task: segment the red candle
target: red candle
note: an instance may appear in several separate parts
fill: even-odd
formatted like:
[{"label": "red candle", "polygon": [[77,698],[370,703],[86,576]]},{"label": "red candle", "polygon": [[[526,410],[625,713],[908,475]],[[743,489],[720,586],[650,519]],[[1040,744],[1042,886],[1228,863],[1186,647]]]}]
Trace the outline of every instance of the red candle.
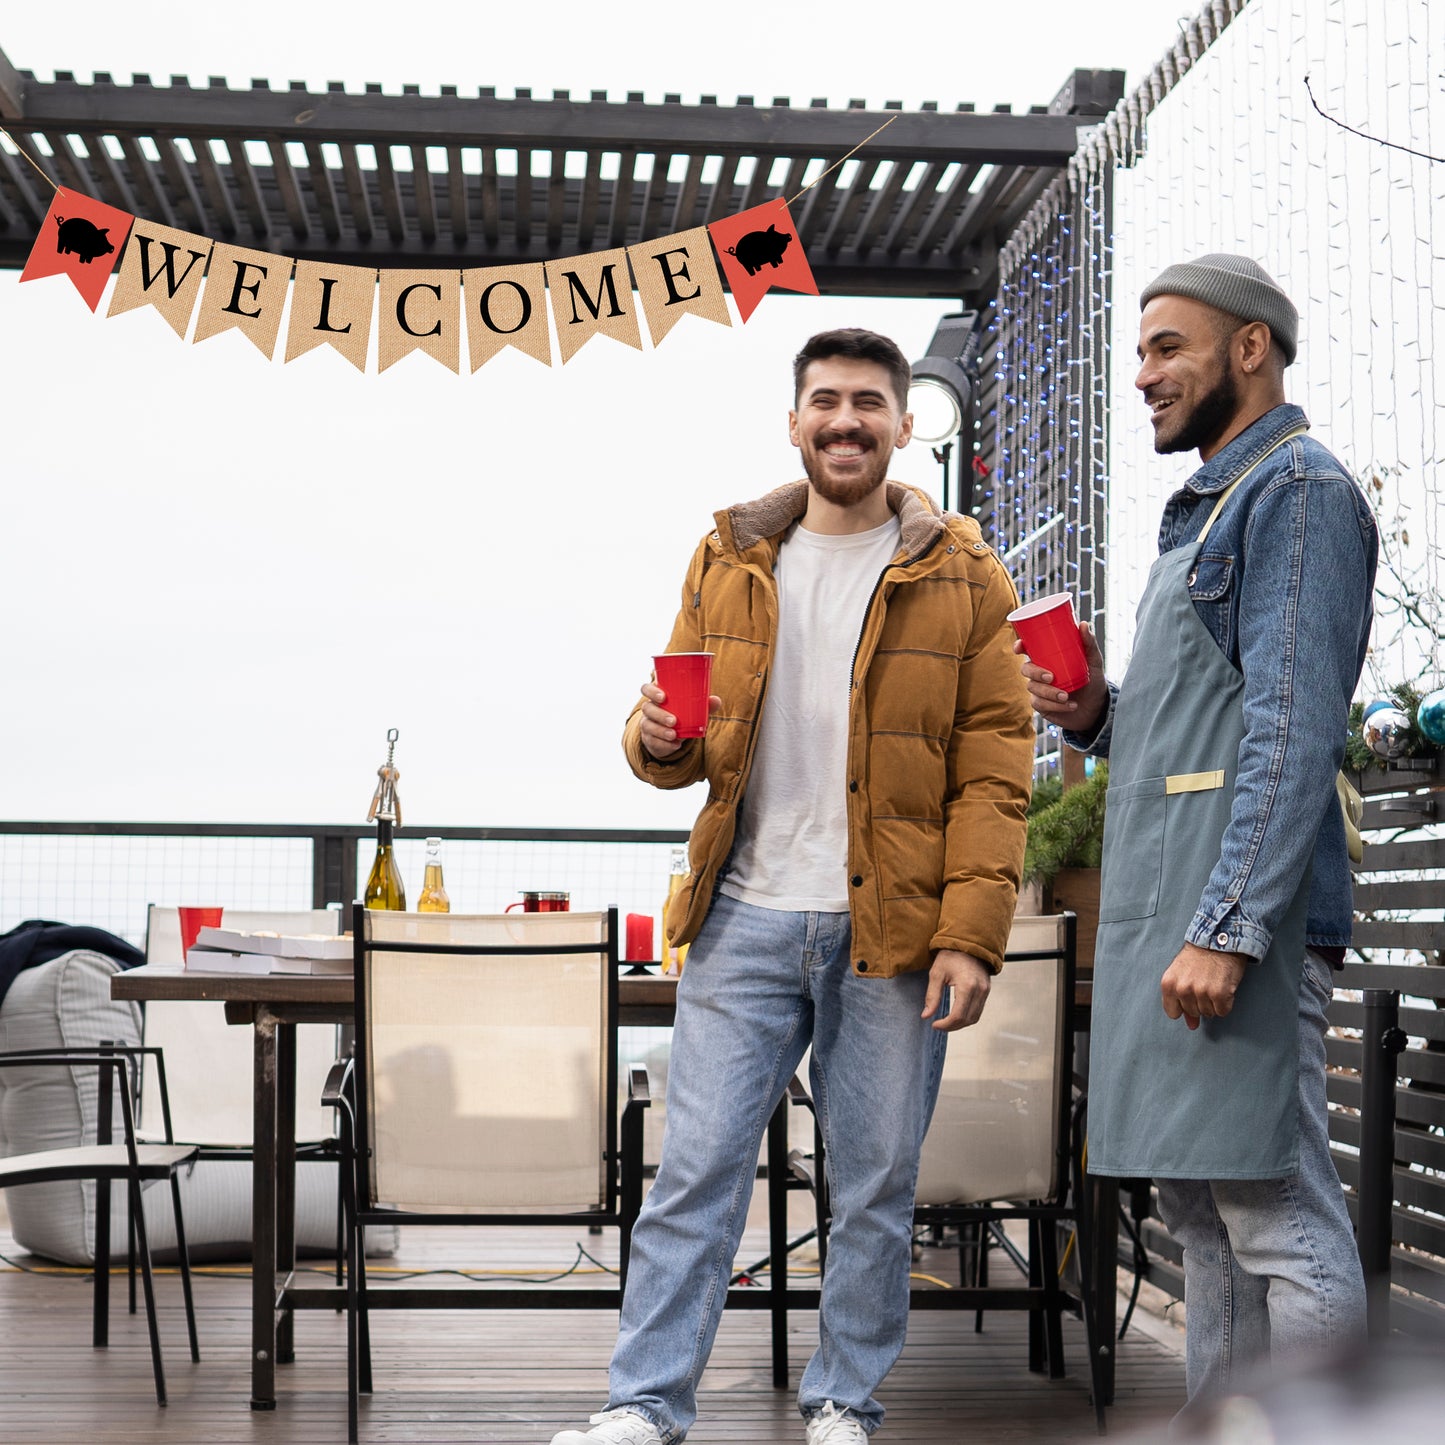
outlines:
[{"label": "red candle", "polygon": [[631,913],[626,916],[626,932],[625,961],[649,961],[653,959],[653,917],[646,915]]}]

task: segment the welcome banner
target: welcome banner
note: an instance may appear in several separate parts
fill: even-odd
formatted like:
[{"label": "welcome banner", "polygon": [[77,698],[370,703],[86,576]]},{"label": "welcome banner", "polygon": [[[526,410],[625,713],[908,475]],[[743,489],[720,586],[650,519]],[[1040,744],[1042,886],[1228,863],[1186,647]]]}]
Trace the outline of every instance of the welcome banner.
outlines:
[{"label": "welcome banner", "polygon": [[418,350],[457,374],[464,354],[473,374],[509,345],[547,366],[553,365],[552,331],[563,365],[598,334],[642,350],[641,322],[645,320],[653,347],[660,345],[684,314],[730,326],[724,277],[745,322],[773,285],[815,295],[819,292],[786,203],[779,199],[719,221],[642,244],[532,264],[487,268],[379,269],[304,260],[243,248],[145,221],[71,191],[58,188],[20,279],[67,274],[94,311],[112,271],[116,276],[108,317],[152,305],[183,341],[189,333],[193,344],[235,328],[272,361],[285,328],[284,364],[326,345],[365,372],[374,333],[378,373]]}]

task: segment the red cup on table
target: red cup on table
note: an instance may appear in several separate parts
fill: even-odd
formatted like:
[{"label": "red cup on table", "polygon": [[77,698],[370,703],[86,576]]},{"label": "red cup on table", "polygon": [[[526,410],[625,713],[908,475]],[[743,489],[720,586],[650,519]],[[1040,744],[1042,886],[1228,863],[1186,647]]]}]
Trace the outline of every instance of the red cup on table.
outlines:
[{"label": "red cup on table", "polygon": [[178,913],[183,957],[195,944],[201,927],[221,927],[223,909],[219,907],[178,907]]},{"label": "red cup on table", "polygon": [[1007,619],[1013,627],[1032,663],[1053,674],[1053,685],[1066,692],[1075,692],[1089,681],[1089,671],[1071,595],[1059,593],[1037,599],[1009,613]]},{"label": "red cup on table", "polygon": [[674,730],[678,739],[697,738],[705,735],[709,714],[710,676],[713,656],[711,652],[661,654],[654,657],[654,669],[657,686],[665,693],[664,707],[676,718]]}]

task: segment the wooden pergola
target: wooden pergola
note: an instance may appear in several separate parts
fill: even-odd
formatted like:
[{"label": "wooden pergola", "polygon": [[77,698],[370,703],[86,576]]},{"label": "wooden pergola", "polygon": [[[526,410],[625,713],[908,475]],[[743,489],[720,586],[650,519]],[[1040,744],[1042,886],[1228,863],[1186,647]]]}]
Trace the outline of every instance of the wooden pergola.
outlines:
[{"label": "wooden pergola", "polygon": [[[203,88],[177,76],[165,87],[140,74],[119,85],[105,72],[84,83],[65,71],[44,83],[0,54],[0,125],[51,180],[147,219],[226,242],[306,259],[379,267],[494,266],[541,260],[634,244],[704,224],[780,196],[791,197],[886,121],[892,122],[851,161],[830,171],[792,207],[812,269],[823,293],[946,298],[983,310],[993,298],[999,245],[1075,152],[1079,127],[1096,124],[1123,95],[1122,71],[1076,70],[1051,103],[1027,112],[922,109],[796,106],[786,97],[722,107],[706,95],[695,105],[669,94],[661,104],[592,94],[499,97],[495,91],[383,94],[381,87],[273,90],[264,80],[238,91],[215,77]],[[22,156],[0,144],[0,266],[22,266],[51,198],[49,189]]]}]

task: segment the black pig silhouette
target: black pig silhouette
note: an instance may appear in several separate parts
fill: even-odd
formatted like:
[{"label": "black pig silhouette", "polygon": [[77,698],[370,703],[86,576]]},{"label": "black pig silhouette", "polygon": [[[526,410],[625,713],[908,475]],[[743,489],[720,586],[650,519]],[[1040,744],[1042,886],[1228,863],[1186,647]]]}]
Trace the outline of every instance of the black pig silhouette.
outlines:
[{"label": "black pig silhouette", "polygon": [[750,276],[757,274],[765,264],[776,269],[781,263],[785,250],[793,238],[791,234],[778,232],[775,226],[771,226],[765,231],[753,231],[742,236],[735,247],[728,247],[728,254],[734,255]]},{"label": "black pig silhouette", "polygon": [[58,231],[57,250],[60,254],[76,254],[82,264],[88,264],[97,257],[114,252],[115,247],[108,240],[108,228],[98,228],[89,221],[80,217],[65,218],[57,216]]}]

